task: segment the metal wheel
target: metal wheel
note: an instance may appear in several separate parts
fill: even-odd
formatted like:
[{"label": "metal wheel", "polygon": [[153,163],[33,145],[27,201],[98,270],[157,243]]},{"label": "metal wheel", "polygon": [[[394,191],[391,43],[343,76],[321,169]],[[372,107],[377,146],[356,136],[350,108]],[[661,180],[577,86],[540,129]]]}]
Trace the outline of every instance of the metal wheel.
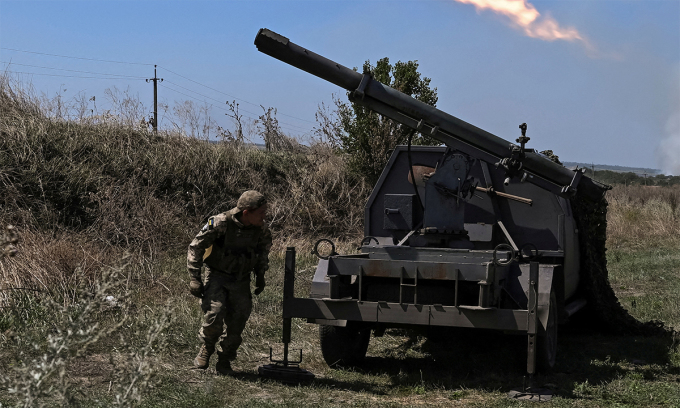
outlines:
[{"label": "metal wheel", "polygon": [[349,367],[359,365],[365,358],[370,338],[371,330],[368,328],[358,328],[349,322],[346,327],[319,325],[320,344],[323,357],[326,362],[329,366],[334,368],[343,367]]},{"label": "metal wheel", "polygon": [[551,292],[549,310],[549,316],[546,329],[538,334],[537,351],[537,358],[538,370],[542,372],[547,372],[555,365],[557,350],[557,336],[558,332],[557,315],[558,314],[556,297],[553,291]]}]

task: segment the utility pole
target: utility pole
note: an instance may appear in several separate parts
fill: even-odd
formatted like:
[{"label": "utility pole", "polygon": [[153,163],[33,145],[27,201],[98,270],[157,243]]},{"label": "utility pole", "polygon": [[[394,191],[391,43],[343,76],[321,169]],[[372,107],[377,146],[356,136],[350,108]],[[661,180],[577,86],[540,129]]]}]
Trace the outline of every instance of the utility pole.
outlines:
[{"label": "utility pole", "polygon": [[158,81],[162,82],[163,80],[162,78],[158,78],[157,79],[156,70],[157,65],[154,65],[154,78],[150,79],[146,79],[146,82],[153,81],[154,87],[154,116],[152,125],[153,127],[154,132],[157,133],[158,118],[157,101],[157,85]]}]

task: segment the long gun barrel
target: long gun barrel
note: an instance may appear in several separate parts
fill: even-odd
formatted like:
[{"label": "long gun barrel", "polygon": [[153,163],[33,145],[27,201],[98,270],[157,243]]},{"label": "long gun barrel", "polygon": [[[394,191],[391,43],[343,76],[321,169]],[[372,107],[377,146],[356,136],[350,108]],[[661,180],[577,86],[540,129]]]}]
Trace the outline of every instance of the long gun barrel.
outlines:
[{"label": "long gun barrel", "polygon": [[[260,29],[254,42],[259,51],[321,78],[350,91],[350,97],[353,102],[361,104],[387,117],[412,128],[451,147],[490,163],[501,164],[508,168],[508,177],[516,176],[562,196],[569,197],[575,194],[577,190],[588,198],[599,199],[609,187],[584,176],[581,171],[573,171],[555,163],[530,149],[521,148],[503,139],[372,79],[369,75],[362,74],[292,43],[289,39],[267,29]],[[516,153],[522,151],[518,161]]]}]

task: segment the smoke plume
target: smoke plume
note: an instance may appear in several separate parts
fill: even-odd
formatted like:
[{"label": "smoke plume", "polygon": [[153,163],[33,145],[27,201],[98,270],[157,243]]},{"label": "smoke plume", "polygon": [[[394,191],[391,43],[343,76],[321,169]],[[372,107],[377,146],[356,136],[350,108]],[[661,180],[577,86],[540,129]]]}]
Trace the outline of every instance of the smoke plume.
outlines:
[{"label": "smoke plume", "polygon": [[666,136],[660,143],[657,150],[660,161],[661,169],[664,174],[680,175],[680,112],[675,112],[668,120],[665,128]]},{"label": "smoke plume", "polygon": [[526,35],[530,37],[548,41],[562,40],[569,41],[580,41],[588,50],[593,51],[593,47],[586,38],[582,35],[574,27],[561,27],[557,21],[549,15],[543,16],[537,11],[535,7],[526,0],[454,0],[461,3],[474,5],[478,12],[488,9],[498,14],[507,16],[511,21],[513,26],[523,31]]}]

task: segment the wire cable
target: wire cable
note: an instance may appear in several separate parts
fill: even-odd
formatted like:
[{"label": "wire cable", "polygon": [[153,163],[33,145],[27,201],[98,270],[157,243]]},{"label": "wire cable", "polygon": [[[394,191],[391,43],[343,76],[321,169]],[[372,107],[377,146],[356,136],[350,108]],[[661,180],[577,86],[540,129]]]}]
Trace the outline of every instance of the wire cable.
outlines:
[{"label": "wire cable", "polygon": [[[19,71],[5,70],[4,72],[14,73],[18,74],[39,75],[45,76],[64,77],[74,78],[95,79],[107,79],[112,80],[110,79],[123,80],[128,80],[131,78],[126,76],[122,77],[96,77],[88,76],[66,75],[53,74],[43,73],[39,73]],[[136,77],[138,78],[145,79],[142,77]]]},{"label": "wire cable", "polygon": [[153,66],[154,64],[145,63],[129,62],[97,59],[91,58],[77,57],[46,53],[16,49],[4,47],[0,47],[0,49],[33,54],[53,56],[57,57],[75,59],[94,61],[112,63],[136,65]]},{"label": "wire cable", "polygon": [[[172,88],[172,87],[165,86],[164,88],[172,91],[200,102],[206,102],[191,95],[182,92]],[[285,129],[292,132],[305,134],[310,131],[303,128],[304,132],[298,129],[293,129],[289,127],[284,124],[282,125],[279,121],[279,126],[283,129]],[[227,109],[220,106],[213,106],[216,108],[229,113],[224,114],[229,117],[233,118],[235,117],[228,112],[232,112]],[[254,118],[250,116],[246,115],[240,115],[255,121],[260,119],[258,118]]]},{"label": "wire cable", "polygon": [[[220,103],[224,103],[224,101],[218,100],[190,89],[168,80],[163,81],[178,87],[206,98]],[[306,132],[308,129],[304,127],[285,122],[279,122],[290,127],[298,128]],[[239,109],[239,112],[245,112],[258,117],[258,114],[256,113],[241,109]],[[229,111],[231,110],[223,109]]]},{"label": "wire cable", "polygon": [[[203,84],[191,79],[186,77],[171,70],[164,66],[159,65],[158,67],[192,82],[219,93],[230,97],[248,104],[259,107],[262,105],[254,103],[237,97],[218,90],[209,86]],[[307,120],[293,116],[282,113],[280,115],[307,122],[311,123],[315,123],[315,122]]]},{"label": "wire cable", "polygon": [[146,77],[134,76],[127,75],[121,74],[106,73],[87,71],[74,70],[68,69],[48,67],[17,63],[13,62],[0,61],[0,63],[8,64],[8,66],[15,65],[47,69],[65,71],[83,73],[103,75],[108,75],[120,77],[126,77],[138,79],[146,79]]},{"label": "wire cable", "polygon": [[[0,47],[0,49],[18,52],[58,57],[63,58],[75,59],[100,62],[124,64],[134,65],[151,66],[155,64],[133,62],[109,60],[91,58],[68,56],[64,55],[47,53],[17,49],[5,47]],[[214,91],[251,105],[259,107],[260,105],[221,91],[196,81],[171,70],[166,67],[158,64],[157,67],[161,68],[180,77]],[[315,122],[290,115],[284,113],[278,112],[279,115],[314,124]],[[56,68],[52,68],[42,67],[49,69],[58,69]],[[27,65],[25,64],[16,64],[19,65]]]},{"label": "wire cable", "polygon": [[[65,77],[89,79],[122,79],[126,78],[139,79],[146,79],[145,77],[141,77],[118,74],[102,73],[63,69],[59,68],[43,67],[26,64],[14,63],[15,65],[28,66],[39,68],[59,70],[74,72],[89,73],[100,75],[110,75],[110,78],[104,77],[98,77],[37,73],[5,70],[9,72],[21,74],[37,75],[59,77]],[[72,59],[111,63],[148,66],[151,66],[155,64],[133,62],[98,59],[94,58],[78,57],[32,51],[17,49],[6,47],[0,47],[0,49],[18,52],[49,56]],[[206,85],[182,75],[161,65],[156,66],[180,77],[209,89],[216,92],[254,106],[261,107],[262,105],[254,103],[219,90]],[[315,123],[315,122],[279,112],[276,114],[309,123]],[[176,84],[174,85],[212,100],[217,101],[216,99],[212,98]],[[307,130],[300,126],[283,122],[278,122],[289,126]],[[257,116],[257,114],[245,110],[243,111]],[[174,91],[183,95],[190,96],[175,90]]]}]

